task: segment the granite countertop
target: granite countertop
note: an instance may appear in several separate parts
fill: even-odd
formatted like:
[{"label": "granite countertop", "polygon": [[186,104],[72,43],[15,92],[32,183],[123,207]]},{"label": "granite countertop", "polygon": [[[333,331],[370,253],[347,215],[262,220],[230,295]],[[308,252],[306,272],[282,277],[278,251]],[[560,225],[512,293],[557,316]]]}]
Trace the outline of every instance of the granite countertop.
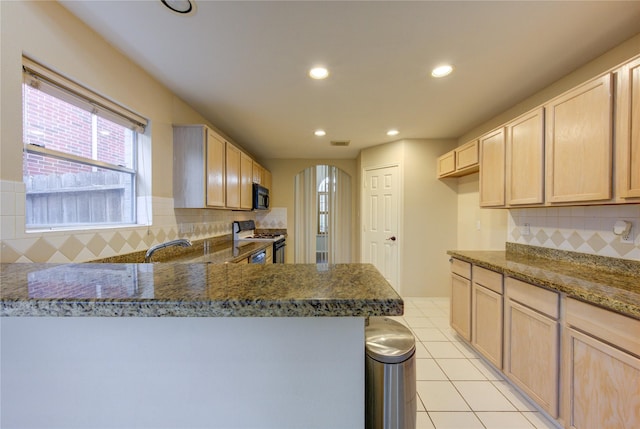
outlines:
[{"label": "granite countertop", "polygon": [[316,317],[320,316],[343,317],[391,316],[403,314],[403,301],[372,264],[339,264],[326,266],[311,264],[242,264],[176,263],[168,262],[149,264],[122,263],[38,264],[0,264],[0,316],[54,316],[207,317]]},{"label": "granite countertop", "polygon": [[568,296],[606,308],[628,316],[640,319],[640,263],[633,261],[618,260],[614,258],[575,256],[574,252],[564,252],[556,251],[548,254],[532,246],[507,246],[507,251],[452,251],[446,252],[451,256],[523,281],[564,293]]}]

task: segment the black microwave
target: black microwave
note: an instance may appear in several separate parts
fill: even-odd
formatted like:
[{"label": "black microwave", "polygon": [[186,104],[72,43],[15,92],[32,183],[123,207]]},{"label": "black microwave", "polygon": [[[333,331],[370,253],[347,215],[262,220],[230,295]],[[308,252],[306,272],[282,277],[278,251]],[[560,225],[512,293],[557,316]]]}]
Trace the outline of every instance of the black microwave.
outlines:
[{"label": "black microwave", "polygon": [[253,210],[269,210],[269,189],[266,188],[258,184],[254,183],[253,186]]}]

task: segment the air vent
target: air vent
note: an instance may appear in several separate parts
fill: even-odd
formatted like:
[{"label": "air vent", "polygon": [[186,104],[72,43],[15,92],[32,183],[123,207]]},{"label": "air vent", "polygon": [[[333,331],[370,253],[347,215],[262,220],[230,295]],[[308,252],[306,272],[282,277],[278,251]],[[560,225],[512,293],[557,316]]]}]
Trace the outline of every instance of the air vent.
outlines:
[{"label": "air vent", "polygon": [[350,144],[350,140],[333,140],[329,143],[334,146],[347,146]]}]

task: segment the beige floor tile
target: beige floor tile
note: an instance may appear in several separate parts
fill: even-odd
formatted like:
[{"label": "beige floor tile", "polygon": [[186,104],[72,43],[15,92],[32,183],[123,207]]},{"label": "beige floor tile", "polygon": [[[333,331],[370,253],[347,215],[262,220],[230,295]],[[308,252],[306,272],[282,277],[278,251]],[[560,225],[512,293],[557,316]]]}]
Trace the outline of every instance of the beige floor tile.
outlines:
[{"label": "beige floor tile", "polygon": [[424,346],[431,355],[435,358],[465,358],[461,351],[457,348],[450,342],[423,342]]},{"label": "beige floor tile", "polygon": [[434,359],[416,359],[416,380],[436,380],[443,381],[448,380],[447,375],[443,372]]},{"label": "beige floor tile", "polygon": [[428,412],[433,411],[470,411],[469,407],[462,397],[454,387],[452,383],[448,381],[417,381],[416,385],[419,396],[422,401],[425,408]]},{"label": "beige floor tile", "polygon": [[428,414],[425,412],[419,412],[417,413],[416,424],[416,429],[435,429]]},{"label": "beige floor tile", "polygon": [[469,380],[488,380],[468,359],[437,359],[436,362],[449,379],[458,381]]},{"label": "beige floor tile", "polygon": [[519,412],[477,412],[476,415],[488,429],[535,429],[535,426]]},{"label": "beige floor tile", "polygon": [[416,349],[416,353],[415,355],[416,359],[428,359],[432,358],[432,357],[422,343],[418,341],[415,345]]},{"label": "beige floor tile", "polygon": [[448,341],[447,337],[437,328],[412,328],[413,331],[418,340],[423,342],[428,341]]},{"label": "beige floor tile", "polygon": [[443,329],[450,329],[450,320],[448,316],[444,316],[430,317],[427,316],[432,324],[436,327]]},{"label": "beige floor tile", "polygon": [[535,407],[511,385],[505,381],[493,381],[494,386],[515,406],[518,411],[538,411]]},{"label": "beige floor tile", "polygon": [[517,411],[516,409],[490,381],[454,381],[453,384],[469,405],[473,411]]},{"label": "beige floor tile", "polygon": [[499,372],[489,364],[482,359],[469,359],[470,362],[479,369],[488,380],[502,381],[503,377],[500,372]]},{"label": "beige floor tile", "polygon": [[470,359],[479,357],[478,353],[474,350],[468,344],[464,342],[453,342],[454,346],[455,346],[462,352],[465,357]]},{"label": "beige floor tile", "polygon": [[434,423],[436,429],[485,429],[482,424],[472,412],[431,412],[429,415]]},{"label": "beige floor tile", "polygon": [[562,427],[556,422],[551,420],[545,417],[542,413],[538,412],[522,412],[522,415],[526,417],[534,426],[537,429],[559,429]]},{"label": "beige floor tile", "polygon": [[406,307],[405,305],[403,317],[425,317],[422,311],[415,307]]},{"label": "beige floor tile", "polygon": [[433,328],[435,327],[428,317],[405,317],[406,322],[408,327],[415,328]]},{"label": "beige floor tile", "polygon": [[438,307],[426,308],[420,309],[422,308],[418,307],[423,314],[427,317],[432,318],[449,318],[449,314],[447,310],[444,310]]},{"label": "beige floor tile", "polygon": [[417,413],[424,412],[426,412],[426,410],[419,395],[420,394],[416,394],[417,397],[416,408]]}]

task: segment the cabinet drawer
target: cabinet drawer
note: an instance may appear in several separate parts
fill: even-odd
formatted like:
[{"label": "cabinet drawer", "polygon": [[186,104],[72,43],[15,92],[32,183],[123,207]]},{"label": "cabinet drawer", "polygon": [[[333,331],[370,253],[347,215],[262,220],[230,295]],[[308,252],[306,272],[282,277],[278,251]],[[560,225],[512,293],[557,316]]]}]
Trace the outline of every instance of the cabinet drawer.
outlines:
[{"label": "cabinet drawer", "polygon": [[507,277],[506,282],[506,295],[511,299],[552,318],[557,320],[559,317],[559,294],[534,285],[517,280],[513,278]]},{"label": "cabinet drawer", "polygon": [[566,324],[588,333],[609,343],[621,348],[634,354],[640,357],[640,320],[635,319],[570,298],[566,300]]},{"label": "cabinet drawer", "polygon": [[487,288],[499,294],[503,295],[503,278],[502,274],[483,268],[474,265],[472,269],[472,278],[474,283],[478,284]]},{"label": "cabinet drawer", "polygon": [[456,274],[467,279],[471,279],[471,264],[467,262],[458,259],[452,258],[451,263],[451,272]]}]

